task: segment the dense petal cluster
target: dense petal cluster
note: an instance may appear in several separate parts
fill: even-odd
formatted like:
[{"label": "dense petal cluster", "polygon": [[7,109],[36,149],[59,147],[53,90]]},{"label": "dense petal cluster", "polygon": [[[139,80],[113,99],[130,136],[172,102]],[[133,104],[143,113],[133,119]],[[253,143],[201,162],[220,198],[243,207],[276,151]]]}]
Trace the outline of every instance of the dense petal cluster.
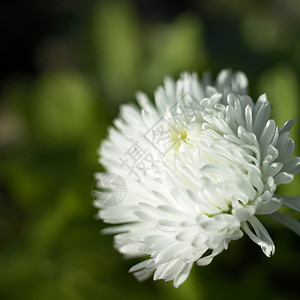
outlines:
[{"label": "dense petal cluster", "polygon": [[233,73],[224,69],[217,77],[214,85],[207,75],[200,83],[196,74],[183,73],[177,82],[167,77],[163,87],[159,87],[155,93],[155,105],[142,93],[136,94],[140,108],[134,105],[125,105],[121,107],[120,117],[114,121],[114,127],[109,128],[109,135],[99,148],[100,162],[106,169],[108,173],[117,174],[126,182],[126,197],[116,205],[104,200],[103,195],[116,188],[115,184],[101,181],[105,174],[97,174],[99,185],[104,189],[96,194],[95,204],[99,209],[99,217],[107,223],[120,225],[106,228],[105,233],[115,233],[115,248],[128,257],[148,257],[130,269],[139,280],[148,279],[154,272],[153,279],[173,280],[176,287],[183,283],[189,274],[193,264],[206,265],[217,255],[227,248],[231,240],[240,239],[244,233],[260,246],[267,256],[271,256],[275,249],[273,241],[265,228],[256,215],[268,215],[300,234],[300,223],[276,211],[283,205],[299,211],[300,201],[298,197],[276,196],[275,191],[278,185],[289,183],[300,170],[300,157],[291,158],[294,151],[294,142],[289,136],[293,120],[287,121],[280,130],[270,116],[270,104],[265,95],[261,95],[255,103],[247,94],[248,81],[245,75],[240,72]]}]

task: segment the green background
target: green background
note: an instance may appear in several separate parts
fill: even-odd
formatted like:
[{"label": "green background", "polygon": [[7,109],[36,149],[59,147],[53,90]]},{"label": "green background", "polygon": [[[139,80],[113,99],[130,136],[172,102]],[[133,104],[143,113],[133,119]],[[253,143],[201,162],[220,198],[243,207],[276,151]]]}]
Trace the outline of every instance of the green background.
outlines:
[{"label": "green background", "polygon": [[[292,136],[296,143],[296,152],[299,156],[300,9],[300,2],[296,0],[280,1],[229,0],[181,1],[65,1],[32,2],[40,21],[49,25],[49,30],[44,30],[31,48],[10,45],[15,60],[6,63],[6,74],[2,73],[0,112],[0,299],[132,299],[299,299],[300,239],[294,233],[267,219],[262,219],[275,242],[276,252],[273,258],[266,258],[260,248],[246,237],[234,242],[207,267],[194,267],[187,281],[177,289],[162,281],[138,283],[127,271],[136,260],[126,260],[112,248],[112,236],[102,236],[99,231],[106,225],[95,219],[96,210],[92,205],[93,173],[102,170],[98,162],[97,149],[102,139],[106,137],[108,127],[117,115],[120,103],[135,102],[134,95],[137,90],[145,91],[152,99],[155,88],[162,83],[164,76],[169,75],[177,78],[183,70],[199,72],[210,70],[214,77],[223,67],[243,71],[248,75],[251,95],[255,100],[262,93],[266,92],[272,105],[272,116],[281,127],[287,119],[296,118]],[[34,24],[32,33],[21,18],[12,21],[19,32],[24,34],[21,40],[28,41],[39,28],[39,23]],[[296,177],[293,183],[279,189],[282,194],[299,195],[300,178]],[[28,50],[31,54],[31,67],[22,67]],[[2,45],[7,45],[11,32],[4,26],[7,40],[3,36]],[[285,210],[289,214],[298,217],[295,213]]]}]

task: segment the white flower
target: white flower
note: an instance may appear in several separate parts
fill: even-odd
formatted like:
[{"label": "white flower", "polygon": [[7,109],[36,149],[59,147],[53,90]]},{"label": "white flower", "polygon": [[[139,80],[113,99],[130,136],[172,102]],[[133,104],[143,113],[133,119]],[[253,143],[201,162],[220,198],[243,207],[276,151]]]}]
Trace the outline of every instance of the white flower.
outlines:
[{"label": "white flower", "polygon": [[[101,192],[95,201],[95,205],[100,208],[99,217],[109,224],[122,224],[104,229],[105,233],[115,233],[115,247],[127,257],[148,257],[130,269],[139,280],[147,279],[154,273],[153,279],[173,280],[175,288],[182,284],[188,276],[193,264],[206,265],[217,255],[227,248],[230,241],[241,238],[245,232],[263,251],[269,257],[275,252],[274,244],[266,229],[258,219],[256,215],[267,215],[287,226],[300,235],[300,223],[278,212],[282,205],[300,211],[300,198],[274,195],[277,185],[289,183],[300,170],[300,157],[291,158],[294,151],[294,142],[289,136],[293,120],[286,122],[282,128],[278,129],[274,121],[270,118],[270,104],[265,95],[261,95],[255,104],[247,94],[247,78],[242,72],[233,73],[224,69],[218,76],[214,86],[206,76],[201,84],[195,74],[184,73],[177,82],[167,78],[163,87],[159,87],[155,93],[155,105],[152,104],[144,94],[138,93],[137,97],[141,110],[136,105],[125,105],[121,107],[121,116],[113,122],[115,126],[109,129],[109,135],[100,148],[100,162],[109,173],[118,174],[126,181],[127,193],[124,200],[113,206],[103,202]],[[105,188],[112,189],[114,186],[108,184]],[[105,174],[98,174],[99,178]]]}]

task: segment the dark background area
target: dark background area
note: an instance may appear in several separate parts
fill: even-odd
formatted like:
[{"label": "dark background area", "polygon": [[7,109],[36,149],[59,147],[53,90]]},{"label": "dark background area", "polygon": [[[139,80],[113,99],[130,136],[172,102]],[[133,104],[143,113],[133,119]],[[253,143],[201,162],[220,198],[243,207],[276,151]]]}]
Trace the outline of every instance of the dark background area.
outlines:
[{"label": "dark background area", "polygon": [[[174,1],[149,1],[44,0],[40,1],[2,1],[0,13],[0,247],[0,299],[141,299],[230,299],[299,299],[298,281],[300,256],[299,237],[281,226],[265,218],[263,222],[268,228],[276,246],[275,256],[267,259],[259,248],[246,237],[230,244],[229,249],[220,255],[207,267],[194,267],[191,276],[180,288],[174,289],[170,283],[148,281],[140,284],[127,272],[135,260],[125,260],[113,249],[111,236],[103,236],[98,232],[106,226],[94,218],[97,211],[92,204],[93,173],[102,170],[97,161],[97,149],[113,119],[117,116],[119,104],[134,101],[135,90],[142,90],[151,95],[167,74],[177,78],[182,71],[197,71],[201,77],[203,71],[210,70],[214,76],[223,68],[245,71],[249,79],[251,96],[255,99],[265,91],[272,104],[272,115],[280,127],[287,119],[296,118],[292,136],[296,143],[296,152],[299,156],[299,109],[300,41],[300,3],[296,0],[281,1],[235,0]],[[282,187],[279,192],[299,196],[299,177],[292,184]]]}]

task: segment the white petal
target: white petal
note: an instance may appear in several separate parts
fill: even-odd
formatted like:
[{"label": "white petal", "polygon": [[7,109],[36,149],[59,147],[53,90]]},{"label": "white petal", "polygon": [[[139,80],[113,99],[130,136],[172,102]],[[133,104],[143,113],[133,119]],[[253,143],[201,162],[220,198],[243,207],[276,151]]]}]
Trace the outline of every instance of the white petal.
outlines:
[{"label": "white petal", "polygon": [[196,261],[197,265],[201,266],[205,266],[211,263],[211,262],[215,256],[221,253],[224,249],[224,247],[220,245],[220,246],[213,250],[211,254],[207,256],[201,258]]},{"label": "white petal", "polygon": [[182,262],[182,260],[178,259],[174,259],[174,262],[170,263],[166,266],[166,269],[163,275],[164,279],[167,281],[173,280],[183,269],[185,267],[186,263]]},{"label": "white petal", "polygon": [[243,94],[247,93],[248,84],[248,80],[246,76],[243,72],[237,72],[234,74],[233,81],[235,84],[236,85],[235,92],[243,95]]},{"label": "white petal", "polygon": [[271,142],[273,139],[275,132],[276,128],[276,124],[274,120],[268,120],[263,130],[259,140],[261,145],[263,149],[267,149],[267,147]]},{"label": "white petal", "polygon": [[270,104],[267,99],[265,93],[258,98],[258,99],[254,109],[254,115],[253,128],[254,134],[255,132],[257,136],[260,137],[261,134],[270,115]]},{"label": "white petal", "polygon": [[252,226],[255,232],[255,234],[251,231],[247,223],[244,223],[242,226],[243,231],[256,243],[260,246],[267,257],[269,257],[274,254],[275,250],[275,247],[273,242],[270,236],[264,227],[258,220],[256,217],[251,217],[248,221]]},{"label": "white petal", "polygon": [[289,196],[281,195],[277,197],[281,197],[283,200],[283,206],[285,206],[297,211],[300,212],[300,197],[298,196]]},{"label": "white petal", "polygon": [[134,271],[134,276],[136,277],[138,281],[144,281],[150,278],[153,273],[153,270],[142,269],[142,270],[135,272]]},{"label": "white petal", "polygon": [[138,271],[142,269],[146,268],[147,264],[152,260],[150,259],[142,261],[139,263],[138,263],[130,268],[129,271],[131,273]]},{"label": "white petal", "polygon": [[282,170],[288,173],[295,175],[299,173],[300,171],[300,157],[293,157],[293,158],[284,163]]},{"label": "white petal", "polygon": [[247,105],[245,110],[245,114],[246,126],[247,131],[252,131],[252,107],[251,109],[250,105]]},{"label": "white petal", "polygon": [[267,215],[273,213],[278,210],[282,205],[282,201],[284,201],[280,198],[273,197],[272,200],[268,200],[267,202],[263,203],[257,208],[256,213],[258,215]]},{"label": "white petal", "polygon": [[283,184],[287,184],[291,182],[292,181],[294,176],[291,174],[284,172],[280,172],[280,173],[276,175],[274,179],[277,186],[278,185]]},{"label": "white petal", "polygon": [[300,236],[300,222],[299,222],[292,218],[286,215],[282,214],[278,212],[276,212],[267,216],[271,217],[270,218],[282,224]]},{"label": "white petal", "polygon": [[174,283],[174,287],[176,287],[176,288],[180,286],[187,278],[190,272],[193,265],[193,263],[189,263],[188,265],[187,263],[183,270],[179,273],[174,280],[173,285]]},{"label": "white petal", "polygon": [[290,130],[294,123],[295,119],[294,118],[289,120],[279,129],[280,134],[281,133],[283,133],[287,131],[291,131]]}]

